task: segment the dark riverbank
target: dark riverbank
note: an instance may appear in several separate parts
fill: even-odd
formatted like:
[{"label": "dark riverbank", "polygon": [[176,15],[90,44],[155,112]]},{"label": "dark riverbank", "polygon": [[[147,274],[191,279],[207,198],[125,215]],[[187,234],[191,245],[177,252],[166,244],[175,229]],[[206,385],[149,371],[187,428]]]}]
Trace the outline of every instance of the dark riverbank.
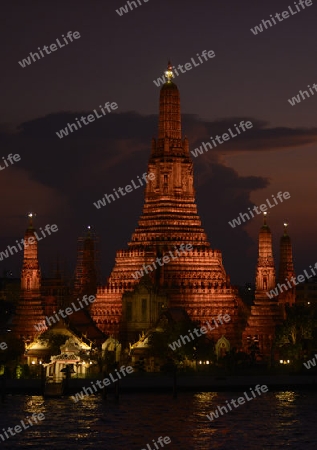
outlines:
[{"label": "dark riverbank", "polygon": [[[317,390],[317,375],[308,376],[298,375],[257,375],[235,376],[226,376],[218,377],[207,375],[178,375],[177,380],[177,390],[180,392],[215,391],[219,392],[232,391],[242,391],[258,384],[263,385],[267,385],[270,390],[277,390],[302,389]],[[134,374],[125,377],[120,382],[120,392],[163,392],[167,393],[173,391],[173,378],[171,375],[151,374]],[[31,379],[13,380],[9,379],[5,381],[4,394],[18,394],[41,395],[43,392],[43,385],[41,379]],[[91,381],[102,380],[102,376],[94,379],[71,379],[68,386],[67,393],[72,394],[79,392],[82,388],[91,386]],[[106,388],[109,393],[113,392],[115,383]],[[97,389],[99,393],[104,390]]]}]

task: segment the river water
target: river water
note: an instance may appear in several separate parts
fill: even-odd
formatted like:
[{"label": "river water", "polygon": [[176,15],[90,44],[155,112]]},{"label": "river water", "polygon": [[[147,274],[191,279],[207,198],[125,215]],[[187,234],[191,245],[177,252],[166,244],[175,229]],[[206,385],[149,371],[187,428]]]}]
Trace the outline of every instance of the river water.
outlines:
[{"label": "river water", "polygon": [[179,393],[178,398],[174,400],[169,394],[135,394],[123,393],[117,402],[111,394],[105,401],[99,396],[87,396],[76,404],[68,397],[57,399],[44,399],[40,396],[29,396],[21,395],[7,396],[5,403],[0,403],[0,429],[16,426],[28,416],[42,412],[46,419],[0,443],[2,449],[51,449],[138,450],[146,449],[157,450],[152,440],[156,441],[159,436],[171,438],[171,443],[162,447],[157,443],[157,448],[171,450],[202,450],[217,449],[230,450],[293,449],[304,450],[317,449],[317,441],[316,408],[317,392],[301,391],[267,392],[211,422],[205,416],[218,406],[226,405],[226,400],[237,399],[243,392],[223,392]]}]

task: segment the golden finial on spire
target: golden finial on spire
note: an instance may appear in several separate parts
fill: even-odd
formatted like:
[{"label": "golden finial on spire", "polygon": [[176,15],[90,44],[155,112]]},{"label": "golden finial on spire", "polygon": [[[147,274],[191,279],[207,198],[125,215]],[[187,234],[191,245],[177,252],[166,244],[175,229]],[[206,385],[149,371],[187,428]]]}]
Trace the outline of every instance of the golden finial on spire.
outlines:
[{"label": "golden finial on spire", "polygon": [[33,227],[33,219],[36,215],[35,213],[31,212],[29,214],[28,212],[29,223],[29,227]]},{"label": "golden finial on spire", "polygon": [[263,212],[263,225],[266,226],[267,224],[267,212]]},{"label": "golden finial on spire", "polygon": [[289,224],[286,222],[284,222],[284,236],[288,235],[287,234],[287,228]]},{"label": "golden finial on spire", "polygon": [[172,65],[170,61],[168,61],[167,71],[166,69],[165,74],[165,78],[166,78],[168,83],[169,83],[173,80],[172,79],[174,76],[172,69]]}]

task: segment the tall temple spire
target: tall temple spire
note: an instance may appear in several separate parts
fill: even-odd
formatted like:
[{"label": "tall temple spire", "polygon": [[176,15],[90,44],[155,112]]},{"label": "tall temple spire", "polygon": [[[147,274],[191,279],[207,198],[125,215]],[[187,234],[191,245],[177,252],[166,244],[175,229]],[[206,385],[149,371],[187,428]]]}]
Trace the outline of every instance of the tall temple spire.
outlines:
[{"label": "tall temple spire", "polygon": [[98,239],[91,229],[91,226],[87,226],[86,236],[78,238],[77,263],[75,272],[74,295],[76,297],[84,295],[95,295],[97,290],[97,275],[98,255],[98,251],[96,247],[98,243]]},{"label": "tall temple spire", "polygon": [[38,242],[35,230],[33,226],[33,219],[36,215],[32,212],[28,214],[29,222],[24,238],[25,245],[24,246],[24,255],[22,272],[21,277],[21,291],[31,291],[35,294],[39,294],[41,285],[41,276],[38,259]]},{"label": "tall temple spire", "polygon": [[179,90],[176,85],[172,81],[173,75],[171,63],[169,61],[165,76],[167,80],[160,90],[160,100],[159,123],[159,130],[158,139],[162,139],[166,138],[171,139],[181,139],[181,123],[180,100]]},{"label": "tall temple spire", "polygon": [[[26,342],[30,342],[35,336],[39,334],[35,326],[44,322],[44,315],[41,295],[40,291],[41,285],[41,274],[38,259],[38,241],[36,231],[33,224],[34,213],[28,213],[28,227],[26,230],[24,238],[24,252],[23,265],[21,275],[21,295],[15,313],[12,324],[12,328],[15,335],[22,338]],[[41,332],[45,331],[42,327]]]},{"label": "tall temple spire", "polygon": [[264,357],[270,357],[275,333],[275,327],[283,321],[284,309],[278,305],[277,297],[272,294],[272,289],[275,289],[276,280],[272,244],[272,236],[271,231],[267,223],[267,212],[263,213],[263,224],[259,233],[258,258],[256,272],[256,285],[254,305],[251,306],[251,313],[248,319],[246,328],[243,333],[243,344],[245,351],[249,351],[251,344],[258,343],[260,354]]},{"label": "tall temple spire", "polygon": [[[147,172],[155,175],[146,185],[143,211],[130,241],[127,249],[117,251],[114,267],[105,287],[98,289],[96,299],[91,308],[92,317],[101,330],[117,337],[127,335],[127,331],[138,333],[153,326],[161,311],[157,307],[158,298],[167,298],[165,305],[171,308],[183,308],[192,320],[202,324],[219,314],[229,314],[232,320],[224,327],[213,331],[213,340],[225,335],[236,347],[241,343],[241,331],[237,325],[239,301],[223,265],[221,251],[212,249],[202,225],[197,209],[193,179],[193,163],[190,157],[187,137],[182,139],[181,128],[180,95],[177,87],[172,80],[172,66],[169,62],[166,74],[167,80],[160,90],[159,119],[159,132],[157,140],[153,139],[151,152]],[[181,244],[189,244],[193,249],[172,260],[171,256]],[[144,287],[143,275],[153,288]],[[168,263],[161,264],[157,261],[164,257]]]},{"label": "tall temple spire", "polygon": [[273,254],[272,245],[272,235],[270,229],[267,224],[267,214],[265,211],[263,214],[263,226],[262,226],[259,234],[258,251],[258,260],[256,272],[256,291],[264,291],[266,292],[271,289],[275,287],[275,271]]},{"label": "tall temple spire", "polygon": [[280,256],[279,271],[278,280],[281,286],[283,284],[286,286],[280,294],[278,299],[279,303],[293,305],[295,302],[296,292],[294,284],[290,283],[293,288],[289,288],[286,283],[288,279],[289,282],[292,277],[295,277],[295,274],[293,262],[292,247],[291,240],[289,236],[287,231],[288,223],[284,222],[284,232],[280,239]]}]

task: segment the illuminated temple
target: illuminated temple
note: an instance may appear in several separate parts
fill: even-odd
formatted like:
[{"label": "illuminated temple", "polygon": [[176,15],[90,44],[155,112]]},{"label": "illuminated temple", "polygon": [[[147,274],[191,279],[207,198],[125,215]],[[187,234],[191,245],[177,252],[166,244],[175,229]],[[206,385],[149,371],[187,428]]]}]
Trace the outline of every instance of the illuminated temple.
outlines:
[{"label": "illuminated temple", "polygon": [[[221,251],[212,249],[202,225],[197,210],[193,180],[193,165],[189,153],[189,146],[187,138],[182,139],[181,126],[180,95],[177,87],[172,81],[171,65],[165,75],[167,79],[160,92],[159,121],[158,138],[152,140],[151,152],[148,165],[148,173],[152,173],[156,176],[146,185],[143,211],[127,249],[116,251],[115,264],[106,286],[98,289],[96,299],[91,309],[92,317],[96,324],[103,332],[120,337],[125,342],[136,337],[138,332],[148,329],[158,318],[163,308],[183,308],[192,320],[201,325],[219,314],[229,314],[232,321],[212,332],[212,337],[217,340],[223,335],[232,343],[239,345],[242,331],[239,326],[239,306],[241,302],[223,266]],[[158,257],[162,258],[179,248],[181,244],[191,244],[193,249],[163,265],[153,270],[148,269],[148,274],[138,280],[133,275],[143,267],[150,266]]]},{"label": "illuminated temple", "polygon": [[[295,275],[293,266],[292,247],[286,224],[280,242],[280,264],[278,278],[275,270],[272,246],[272,235],[265,218],[259,234],[258,260],[256,270],[256,284],[255,299],[250,312],[239,296],[237,288],[233,287],[223,265],[221,251],[211,248],[197,211],[193,178],[193,164],[190,157],[188,139],[182,137],[181,128],[180,95],[177,87],[172,80],[173,75],[169,64],[166,74],[167,82],[161,87],[160,96],[158,138],[153,140],[148,164],[147,177],[143,210],[137,226],[126,249],[117,251],[114,266],[105,286],[97,288],[98,276],[96,268],[98,240],[89,229],[86,235],[79,239],[78,256],[73,289],[69,288],[58,274],[44,286],[39,267],[37,243],[31,213],[24,240],[32,238],[33,243],[24,248],[24,259],[21,277],[21,293],[12,324],[14,334],[28,344],[45,330],[37,331],[36,325],[44,321],[45,316],[49,316],[68,305],[78,297],[87,294],[97,295],[95,301],[88,307],[72,313],[62,327],[64,331],[72,330],[84,339],[100,343],[109,336],[116,339],[126,348],[167,317],[184,322],[189,318],[199,327],[209,323],[219,315],[229,315],[232,320],[212,330],[208,329],[208,337],[215,345],[216,349],[227,352],[234,347],[247,352],[252,343],[256,343],[262,356],[270,355],[276,327],[285,317],[285,304],[295,304],[295,288],[287,289],[285,282]],[[276,288],[277,281],[286,288],[271,297],[268,292]],[[55,332],[60,331],[60,325],[55,326]]]}]

